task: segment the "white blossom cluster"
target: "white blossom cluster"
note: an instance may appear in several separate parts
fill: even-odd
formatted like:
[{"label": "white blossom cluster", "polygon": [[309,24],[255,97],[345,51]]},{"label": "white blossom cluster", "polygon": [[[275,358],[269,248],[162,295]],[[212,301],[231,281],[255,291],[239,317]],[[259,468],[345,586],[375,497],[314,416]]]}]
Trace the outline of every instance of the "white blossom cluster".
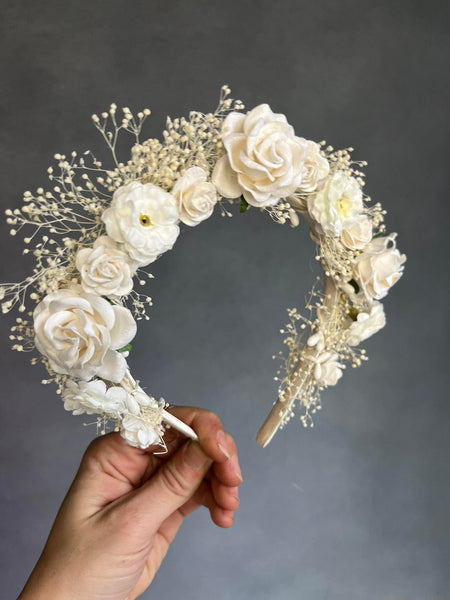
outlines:
[{"label": "white blossom cluster", "polygon": [[[26,226],[34,227],[34,233],[25,239],[26,251],[33,242],[36,265],[31,276],[19,284],[4,284],[0,289],[3,313],[17,305],[30,319],[18,318],[11,334],[15,350],[37,349],[52,379],[56,381],[66,409],[76,414],[96,414],[102,427],[111,420],[127,442],[143,448],[162,441],[163,428],[161,413],[165,403],[147,395],[132,378],[126,361],[137,329],[136,320],[145,316],[145,305],[151,305],[151,299],[135,292],[135,282],[145,284],[140,271],[174,247],[182,225],[194,227],[210,217],[218,203],[222,214],[231,216],[222,199],[240,202],[242,212],[253,206],[267,211],[277,223],[297,226],[301,215],[307,220],[326,277],[325,295],[317,295],[310,319],[304,319],[300,333],[294,323],[302,318],[293,310],[285,341],[289,350],[279,396],[289,395],[285,420],[290,417],[295,400],[303,407],[303,423],[320,405],[320,390],[338,382],[346,363],[359,364],[365,353],[354,348],[383,327],[386,321],[381,300],[401,275],[405,258],[395,247],[395,234],[384,235],[383,214],[380,205],[368,208],[363,193],[363,174],[354,167],[349,150],[334,152],[331,148],[297,136],[284,115],[274,113],[266,103],[243,114],[243,104],[229,100],[229,89],[224,85],[218,109],[212,114],[191,113],[190,119],[169,120],[162,140],[139,141],[142,125],[150,112],[147,108],[135,117],[124,107],[121,125],[117,120],[117,107],[113,104],[108,112],[92,118],[111,151],[115,166],[107,171],[93,155],[91,167],[83,160],[57,155],[59,175],[49,168],[49,178],[57,183],[50,192],[25,193],[23,208],[6,212],[13,236]],[[116,153],[117,136],[122,128],[136,136],[128,163],[119,162]],[[25,311],[28,298],[37,303],[33,311]]]}]

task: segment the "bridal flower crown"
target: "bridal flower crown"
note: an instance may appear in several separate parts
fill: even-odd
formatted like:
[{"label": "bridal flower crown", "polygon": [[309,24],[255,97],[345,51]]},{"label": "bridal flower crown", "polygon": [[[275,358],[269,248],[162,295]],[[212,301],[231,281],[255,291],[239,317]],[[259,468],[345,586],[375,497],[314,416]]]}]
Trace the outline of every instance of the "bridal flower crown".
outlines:
[{"label": "bridal flower crown", "polygon": [[[385,326],[385,314],[381,301],[401,276],[406,258],[396,247],[396,234],[386,232],[383,207],[363,194],[365,162],[354,162],[351,148],[339,150],[297,136],[284,115],[275,113],[264,103],[245,113],[243,103],[229,99],[230,89],[224,85],[216,112],[207,114],[192,111],[188,118],[168,119],[163,138],[140,141],[142,127],[150,112],[147,108],[135,116],[125,107],[119,119],[116,105],[92,119],[112,154],[113,167],[106,167],[89,151],[79,158],[75,151],[69,156],[56,154],[57,167],[47,169],[52,189],[25,192],[21,209],[6,210],[11,236],[27,231],[24,253],[34,255],[34,271],[22,282],[1,285],[0,294],[4,314],[15,308],[20,312],[10,332],[14,350],[40,352],[30,363],[42,362],[50,376],[43,383],[55,382],[65,408],[76,415],[95,415],[101,434],[112,425],[130,445],[145,448],[154,444],[164,445],[162,437],[166,424],[184,429],[167,411],[166,401],[152,397],[132,376],[127,362],[139,320],[147,318],[152,299],[137,290],[153,276],[142,270],[174,247],[182,226],[195,227],[210,217],[217,206],[223,216],[231,216],[232,205],[238,204],[241,212],[260,208],[277,224],[298,227],[301,217],[306,221],[323,271],[323,284],[315,283],[303,316],[294,308],[288,310],[289,322],[282,330],[286,352],[280,353],[279,396],[256,439],[264,446],[291,417],[296,404],[304,426],[313,425],[313,416],[321,407],[321,391],[336,384],[347,366],[358,367],[367,357],[360,344]],[[124,131],[135,137],[128,162],[119,162],[116,154],[118,135]],[[196,436],[186,427],[186,435]]]}]

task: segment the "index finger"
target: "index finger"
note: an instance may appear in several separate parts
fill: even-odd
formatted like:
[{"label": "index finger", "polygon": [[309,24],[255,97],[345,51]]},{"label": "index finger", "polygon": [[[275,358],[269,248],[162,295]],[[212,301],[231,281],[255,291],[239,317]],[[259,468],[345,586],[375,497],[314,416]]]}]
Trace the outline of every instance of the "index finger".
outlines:
[{"label": "index finger", "polygon": [[214,413],[207,410],[194,407],[176,406],[166,409],[193,429],[199,438],[199,442],[206,453],[217,463],[223,463],[229,460],[231,455],[228,447],[228,442],[221,422],[218,416]]}]

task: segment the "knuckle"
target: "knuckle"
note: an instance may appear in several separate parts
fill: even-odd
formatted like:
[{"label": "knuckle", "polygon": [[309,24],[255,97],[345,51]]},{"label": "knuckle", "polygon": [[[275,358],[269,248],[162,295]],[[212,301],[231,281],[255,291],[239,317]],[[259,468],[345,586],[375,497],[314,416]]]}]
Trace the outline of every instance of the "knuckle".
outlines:
[{"label": "knuckle", "polygon": [[106,457],[110,454],[111,449],[114,448],[117,442],[119,434],[111,433],[100,437],[98,437],[92,440],[86,449],[81,461],[81,465],[84,467],[96,467],[99,465],[103,465]]},{"label": "knuckle", "polygon": [[186,479],[177,467],[172,462],[168,462],[160,472],[163,485],[169,490],[172,495],[182,498],[186,497],[189,492],[189,486]]},{"label": "knuckle", "polygon": [[205,430],[209,433],[213,432],[214,433],[222,429],[223,429],[222,423],[218,416],[214,413],[210,411],[206,410],[202,410],[198,417],[202,424]]},{"label": "knuckle", "polygon": [[102,456],[100,440],[97,438],[92,441],[87,448],[82,458],[81,462],[81,466],[86,468],[90,468],[95,467],[101,463],[101,458]]},{"label": "knuckle", "polygon": [[235,443],[233,438],[229,433],[225,432],[225,438],[227,442],[228,447],[232,455],[233,454],[237,454],[236,444]]},{"label": "knuckle", "polygon": [[220,425],[221,423],[219,418],[216,413],[213,412],[207,409],[197,408],[196,410],[195,408],[196,416],[197,418],[201,418],[203,420],[213,421],[218,424]]}]

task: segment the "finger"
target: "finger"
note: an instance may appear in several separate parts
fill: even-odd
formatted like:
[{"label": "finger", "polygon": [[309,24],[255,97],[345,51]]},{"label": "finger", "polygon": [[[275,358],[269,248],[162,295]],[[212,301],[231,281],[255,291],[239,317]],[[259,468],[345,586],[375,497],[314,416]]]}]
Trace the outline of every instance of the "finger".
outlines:
[{"label": "finger", "polygon": [[185,516],[187,516],[193,512],[199,507],[203,506],[210,510],[215,504],[214,496],[213,495],[210,484],[204,479],[192,498],[184,505],[180,508],[180,512]]},{"label": "finger", "polygon": [[214,474],[220,483],[227,486],[234,487],[239,486],[243,481],[241,469],[239,463],[236,446],[233,439],[229,434],[225,434],[227,447],[230,453],[230,458],[223,462],[214,464],[213,469]]},{"label": "finger", "polygon": [[160,468],[143,486],[139,488],[127,499],[126,503],[131,510],[141,518],[146,529],[154,530],[173,513],[189,501],[199,487],[212,462],[211,458],[206,454],[197,442],[187,441],[172,458],[162,464]]},{"label": "finger", "polygon": [[238,509],[239,505],[239,495],[237,486],[233,487],[224,485],[219,482],[215,476],[211,480],[211,487],[215,502],[218,506],[225,509],[234,511]]},{"label": "finger", "polygon": [[176,512],[169,516],[161,525],[159,530],[164,533],[164,537],[170,541],[172,541],[181,525],[183,519],[202,506],[208,508],[210,513],[211,519],[217,526],[224,528],[230,527],[234,521],[233,512],[217,505],[211,488],[208,482],[203,480],[193,497]]},{"label": "finger", "polygon": [[220,420],[217,415],[207,410],[196,408],[195,407],[171,407],[167,410],[193,428],[199,439],[199,442],[206,453],[216,462],[223,462],[229,459],[230,453],[227,447],[227,438]]},{"label": "finger", "polygon": [[223,528],[227,528],[232,526],[234,522],[234,511],[225,509],[217,504],[212,491],[210,484],[204,480],[192,500],[182,507],[181,511],[186,514],[188,514],[197,508],[200,504],[208,508],[210,513],[211,519],[215,525]]},{"label": "finger", "polygon": [[231,527],[234,523],[234,511],[221,508],[222,507],[215,506],[210,510],[211,518],[216,525],[223,528],[227,528]]}]

